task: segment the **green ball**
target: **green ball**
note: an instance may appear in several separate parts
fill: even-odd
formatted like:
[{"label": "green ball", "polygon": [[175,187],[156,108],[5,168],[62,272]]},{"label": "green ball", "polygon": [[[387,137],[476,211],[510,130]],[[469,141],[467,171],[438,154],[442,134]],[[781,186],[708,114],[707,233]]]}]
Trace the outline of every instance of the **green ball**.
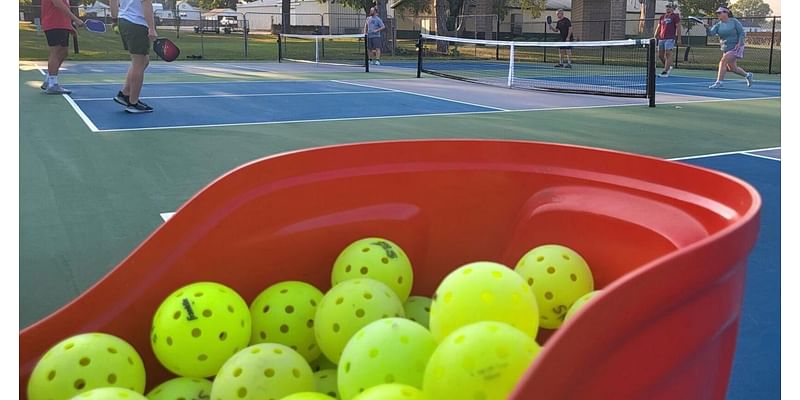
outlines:
[{"label": "green ball", "polygon": [[148,400],[168,400],[191,399],[201,399],[210,397],[212,382],[205,379],[195,378],[178,377],[167,381],[157,386],[147,394]]},{"label": "green ball", "polygon": [[321,393],[313,392],[299,392],[301,393],[296,393],[283,398],[282,400],[337,400],[334,398]]},{"label": "green ball", "polygon": [[103,333],[87,333],[70,337],[58,343],[49,349],[38,362],[31,374],[27,388],[28,400],[48,399],[59,400],[68,399],[83,392],[98,388],[112,387],[129,389],[143,394],[146,380],[143,361],[137,352],[129,343],[118,337]]},{"label": "green ball", "polygon": [[330,360],[338,364],[341,354],[350,338],[360,329],[370,323],[379,319],[394,317],[405,317],[402,303],[395,293],[387,286],[380,282],[372,279],[353,279],[345,281],[334,287],[323,297],[316,314],[314,327],[316,340],[324,355]]},{"label": "green ball", "polygon": [[550,329],[555,329],[561,326],[568,310],[576,300],[594,289],[594,283],[591,271],[585,260],[576,252],[564,246],[558,245],[542,245],[531,250],[524,255],[516,265],[515,270],[527,283],[535,294],[539,310],[540,326]]},{"label": "green ball", "polygon": [[389,286],[397,295],[404,302],[410,294],[413,283],[413,272],[411,263],[405,252],[396,244],[384,238],[371,237],[358,240],[352,243],[343,250],[335,261],[332,273],[332,287],[347,280],[359,278],[368,278],[377,280]]},{"label": "green ball", "polygon": [[463,266],[450,273],[441,283],[437,289],[432,302],[430,316],[430,330],[438,342],[460,327],[481,321],[496,321],[508,323],[535,338],[538,330],[539,313],[535,297],[522,278],[512,270],[503,265],[492,262],[475,262]]},{"label": "green ball", "polygon": [[400,383],[421,388],[426,365],[437,344],[430,332],[419,324],[404,318],[388,318],[373,322],[356,333],[344,349],[338,369],[338,380],[339,394],[343,400],[350,400],[366,389],[385,383]]},{"label": "green ball", "polygon": [[502,322],[484,321],[462,327],[453,332],[442,341],[432,355],[425,372],[423,390],[428,399],[467,399],[506,400],[517,384],[519,380],[538,354],[541,348],[527,333]]},{"label": "green ball", "polygon": [[250,400],[274,398],[278,399],[299,392],[313,392],[315,387],[313,374],[310,367],[302,355],[288,347],[280,344],[263,343],[250,346],[240,351],[230,358],[220,369],[213,383],[211,395],[211,399],[233,399]]},{"label": "green ball", "polygon": [[252,321],[252,329],[251,344],[264,343],[268,342],[283,344],[297,351],[309,362],[319,358],[320,352],[314,336],[314,319],[317,307],[323,297],[323,293],[315,287],[307,283],[296,281],[288,281],[275,284],[260,293],[251,304],[250,309]]},{"label": "green ball", "polygon": [[160,305],[154,317],[151,335],[151,345],[156,356],[163,366],[177,375],[194,378],[201,378],[215,375],[224,362],[231,356],[248,345],[251,334],[251,317],[247,304],[235,291],[221,284],[210,282],[201,282],[185,286],[170,294]]},{"label": "green ball", "polygon": [[597,290],[591,292],[584,295],[574,302],[565,316],[565,321],[570,318],[574,316],[586,303],[594,297],[602,292],[601,290]]},{"label": "green ball", "polygon": [[87,391],[73,397],[69,400],[149,400],[140,393],[128,389],[116,387],[105,387],[103,388],[98,388]]},{"label": "green ball", "polygon": [[316,359],[309,363],[312,369],[312,371],[317,372],[323,370],[330,369],[337,370],[337,365],[328,359],[322,354]]},{"label": "green ball", "polygon": [[424,400],[423,392],[414,387],[402,384],[392,383],[390,384],[382,384],[368,389],[353,399],[354,400]]},{"label": "green ball", "polygon": [[407,318],[418,323],[426,328],[429,328],[430,310],[432,299],[424,296],[411,296],[404,304],[404,311]]},{"label": "green ball", "polygon": [[338,382],[337,369],[325,369],[314,373],[314,377],[316,389],[316,392],[324,393],[333,398],[339,399]]}]

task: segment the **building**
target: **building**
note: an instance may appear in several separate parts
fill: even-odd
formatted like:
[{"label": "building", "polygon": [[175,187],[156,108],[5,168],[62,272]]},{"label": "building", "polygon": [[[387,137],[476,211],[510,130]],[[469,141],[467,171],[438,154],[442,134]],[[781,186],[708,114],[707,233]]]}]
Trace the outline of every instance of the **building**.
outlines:
[{"label": "building", "polygon": [[[325,3],[321,3],[316,0],[293,0],[291,4],[290,19],[294,32],[303,33],[342,34],[362,32],[366,16],[363,10],[348,8],[339,3],[329,1]],[[242,3],[238,4],[238,10],[247,20],[251,31],[271,31],[279,28],[282,22],[281,13],[282,0],[257,0],[249,3]],[[389,16],[393,16],[393,10],[389,9]]]}]

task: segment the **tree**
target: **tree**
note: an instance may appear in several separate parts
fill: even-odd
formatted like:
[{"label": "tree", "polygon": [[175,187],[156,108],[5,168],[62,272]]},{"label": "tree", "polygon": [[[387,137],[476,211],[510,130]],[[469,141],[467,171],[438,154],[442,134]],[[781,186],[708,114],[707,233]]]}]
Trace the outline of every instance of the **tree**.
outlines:
[{"label": "tree", "polygon": [[[729,1],[713,0],[679,0],[675,2],[679,8],[681,16],[706,16],[711,17],[715,16],[715,11],[719,6],[727,7]],[[684,20],[688,20],[687,18],[683,18]]]},{"label": "tree", "polygon": [[761,0],[738,0],[729,7],[736,17],[763,17],[770,16],[772,13],[770,6]]},{"label": "tree", "polygon": [[398,6],[394,9],[405,13],[406,12],[410,13],[416,16],[422,13],[430,13],[432,10],[433,1],[429,0],[405,0]]}]

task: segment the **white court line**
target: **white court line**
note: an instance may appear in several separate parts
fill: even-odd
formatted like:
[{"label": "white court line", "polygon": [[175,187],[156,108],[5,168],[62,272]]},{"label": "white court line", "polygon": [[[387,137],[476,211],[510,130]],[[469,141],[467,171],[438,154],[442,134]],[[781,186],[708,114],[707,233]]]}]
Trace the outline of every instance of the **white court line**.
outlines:
[{"label": "white court line", "polygon": [[742,153],[742,155],[744,155],[759,158],[771,160],[780,162],[782,160],[779,158],[771,157],[757,154],[747,153]]},{"label": "white court line", "polygon": [[262,125],[285,124],[346,121],[393,118],[425,117],[430,116],[443,116],[467,114],[497,113],[502,111],[495,111],[489,110],[487,111],[481,111],[458,113],[417,114],[399,115],[389,116],[385,115],[366,117],[355,117],[337,118],[321,119],[301,120],[279,121],[267,121],[259,122],[237,123],[214,124],[202,125],[172,126],[165,126],[138,128],[132,128],[110,129],[100,130],[97,132],[114,132],[137,131],[158,130],[193,128],[191,129],[201,128],[230,127],[237,126],[247,126]]},{"label": "white court line", "polygon": [[237,64],[236,64],[215,63],[214,65],[216,65],[228,67],[233,67],[242,69],[246,70],[250,70],[260,72],[267,72],[276,73],[279,71],[264,69],[249,66],[245,66]]},{"label": "white court line", "polygon": [[91,120],[80,108],[70,96],[64,93],[63,96],[87,126],[92,132],[100,132],[100,131]]},{"label": "white court line", "polygon": [[[115,132],[181,129],[211,128],[218,127],[248,126],[263,125],[326,122],[351,121],[380,119],[439,116],[454,116],[503,113],[530,112],[585,109],[604,108],[627,107],[637,106],[642,107],[648,107],[643,103],[630,103],[626,104],[615,104],[565,107],[512,110],[495,110],[445,113],[423,114],[395,115],[387,115],[367,117],[354,117],[322,119],[280,121],[272,121],[199,125],[171,126],[163,126],[140,128],[131,128],[109,129],[98,130],[98,132]],[[715,99],[701,100],[679,101],[658,103],[664,105],[715,102],[720,102],[750,100],[762,100],[771,98],[751,98],[749,99]]]},{"label": "white court line", "polygon": [[[213,98],[217,97],[221,98],[232,97],[263,97],[286,96],[312,95],[316,96],[321,95],[334,95],[343,94],[347,95],[352,94],[381,94],[392,93],[392,91],[386,90],[381,91],[377,90],[371,90],[369,91],[343,91],[321,92],[297,92],[275,93],[240,94],[226,94],[190,95],[164,96],[150,96],[140,97],[143,99],[176,99],[199,98]],[[92,101],[109,100],[108,96],[101,98],[73,98],[77,101]]]},{"label": "white court line", "polygon": [[[317,79],[313,80],[305,79],[300,79],[260,80],[255,77],[251,80],[238,80],[206,81],[184,81],[158,82],[145,82],[145,86],[154,85],[191,85],[195,86],[199,85],[214,84],[244,83],[260,85],[261,84],[281,83],[300,82],[332,82],[332,80],[326,79]],[[109,82],[83,83],[78,82],[74,83],[71,83],[70,86],[88,86],[111,85],[120,85],[125,83],[123,82]],[[409,80],[416,79],[418,78],[396,78],[392,80]]]},{"label": "white court line", "polygon": [[160,213],[160,216],[165,222],[172,217],[175,213],[176,212],[162,212],[164,213]]},{"label": "white court line", "polygon": [[472,103],[455,100],[436,96],[407,91],[389,88],[384,88],[377,86],[367,85],[348,82],[337,80],[331,80],[334,82],[350,85],[370,88],[377,89],[381,89],[418,96],[431,98],[439,100],[463,104],[472,106],[485,108],[500,111],[511,111],[506,109],[495,107]]},{"label": "white court line", "polygon": [[744,154],[750,152],[758,152],[763,151],[778,150],[782,148],[780,146],[778,147],[763,148],[757,149],[741,150],[735,151],[715,153],[704,154],[673,158],[668,159],[673,161],[690,160],[688,159],[706,158],[729,155]]}]

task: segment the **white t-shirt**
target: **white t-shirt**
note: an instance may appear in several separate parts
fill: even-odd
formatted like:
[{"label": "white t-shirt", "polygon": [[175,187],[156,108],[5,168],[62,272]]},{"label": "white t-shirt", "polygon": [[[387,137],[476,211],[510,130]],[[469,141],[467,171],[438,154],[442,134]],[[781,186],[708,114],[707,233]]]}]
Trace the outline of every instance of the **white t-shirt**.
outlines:
[{"label": "white t-shirt", "polygon": [[145,26],[146,27],[148,26],[147,22],[144,16],[142,4],[143,0],[120,0],[119,18],[123,18],[132,23]]}]

